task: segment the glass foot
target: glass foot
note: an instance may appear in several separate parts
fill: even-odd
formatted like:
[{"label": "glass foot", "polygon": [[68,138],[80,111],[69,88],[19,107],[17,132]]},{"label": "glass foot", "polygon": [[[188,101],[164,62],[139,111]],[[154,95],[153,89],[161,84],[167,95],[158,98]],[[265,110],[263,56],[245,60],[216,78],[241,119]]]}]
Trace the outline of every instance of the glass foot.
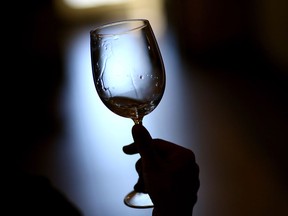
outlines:
[{"label": "glass foot", "polygon": [[154,206],[150,198],[149,194],[145,193],[138,192],[134,191],[131,191],[130,193],[126,195],[124,199],[124,203],[128,206],[134,208],[152,208]]}]

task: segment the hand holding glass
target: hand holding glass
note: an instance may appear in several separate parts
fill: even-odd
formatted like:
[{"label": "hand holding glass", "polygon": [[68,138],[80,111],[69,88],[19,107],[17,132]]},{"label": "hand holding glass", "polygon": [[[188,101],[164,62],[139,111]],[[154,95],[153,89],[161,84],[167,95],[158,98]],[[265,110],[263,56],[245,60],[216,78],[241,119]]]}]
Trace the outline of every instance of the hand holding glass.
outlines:
[{"label": "hand holding glass", "polygon": [[[154,33],[148,20],[142,19],[133,19],[131,20],[125,20],[103,25],[95,29],[90,32],[91,58],[93,77],[97,93],[104,104],[113,112],[124,117],[131,118],[135,124],[142,124],[143,117],[153,111],[157,106],[162,98],[164,92],[166,79],[164,66],[159,48]],[[154,207],[150,199],[148,194],[133,191],[124,198],[125,204],[131,207],[141,208]]]}]

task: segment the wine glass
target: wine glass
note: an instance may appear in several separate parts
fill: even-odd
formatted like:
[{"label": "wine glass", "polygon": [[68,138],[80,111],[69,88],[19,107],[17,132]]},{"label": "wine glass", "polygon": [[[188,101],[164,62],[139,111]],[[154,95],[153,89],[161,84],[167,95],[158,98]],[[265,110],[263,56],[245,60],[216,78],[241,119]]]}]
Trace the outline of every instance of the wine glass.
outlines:
[{"label": "wine glass", "polygon": [[[145,19],[130,19],[110,23],[100,26],[90,31],[90,38],[91,58],[93,78],[96,90],[103,103],[113,112],[123,117],[129,118],[133,120],[135,124],[142,124],[143,117],[153,111],[157,106],[162,98],[164,92],[166,79],[164,66],[160,51],[154,34],[149,21]],[[124,203],[130,207],[139,208],[148,208],[154,206],[147,193],[132,191],[124,199]]]}]

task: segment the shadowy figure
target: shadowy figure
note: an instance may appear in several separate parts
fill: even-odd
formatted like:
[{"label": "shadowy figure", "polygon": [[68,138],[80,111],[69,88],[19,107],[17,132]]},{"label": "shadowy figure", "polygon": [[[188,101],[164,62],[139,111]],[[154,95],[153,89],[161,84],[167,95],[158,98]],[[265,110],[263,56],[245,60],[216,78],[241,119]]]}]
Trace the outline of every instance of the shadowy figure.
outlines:
[{"label": "shadowy figure", "polygon": [[61,120],[57,109],[59,92],[63,78],[62,58],[59,43],[59,22],[53,8],[52,1],[48,0],[38,1],[34,0],[30,1],[5,2],[3,8],[8,11],[11,16],[6,17],[3,28],[5,32],[1,38],[3,46],[3,68],[5,68],[5,82],[7,82],[7,90],[2,100],[4,111],[3,122],[4,130],[2,138],[5,142],[2,147],[1,158],[4,162],[4,170],[2,170],[2,176],[4,191],[4,201],[5,215],[18,215],[43,216],[60,215],[79,216],[81,214],[77,207],[67,199],[67,196],[54,187],[52,181],[44,176],[36,175],[30,165],[37,166],[37,162],[33,161],[28,164],[31,155],[35,154],[35,149],[44,150],[46,145],[54,145],[54,139],[61,131]]}]

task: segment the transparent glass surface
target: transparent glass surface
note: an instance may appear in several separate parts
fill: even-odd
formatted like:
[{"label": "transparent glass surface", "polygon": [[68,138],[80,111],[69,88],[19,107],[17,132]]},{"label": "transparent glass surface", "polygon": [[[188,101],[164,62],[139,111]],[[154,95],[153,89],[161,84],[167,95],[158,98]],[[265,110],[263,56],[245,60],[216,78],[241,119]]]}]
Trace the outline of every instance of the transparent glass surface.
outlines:
[{"label": "transparent glass surface", "polygon": [[[154,34],[149,21],[144,19],[133,19],[115,22],[100,26],[90,32],[90,38],[91,58],[93,78],[96,90],[101,100],[111,111],[120,116],[132,119],[135,124],[142,124],[143,117],[153,111],[160,102],[164,93],[166,79],[164,66],[160,51]],[[131,207],[140,208],[148,208],[153,206],[148,194],[131,191],[124,199],[125,204]]]}]

